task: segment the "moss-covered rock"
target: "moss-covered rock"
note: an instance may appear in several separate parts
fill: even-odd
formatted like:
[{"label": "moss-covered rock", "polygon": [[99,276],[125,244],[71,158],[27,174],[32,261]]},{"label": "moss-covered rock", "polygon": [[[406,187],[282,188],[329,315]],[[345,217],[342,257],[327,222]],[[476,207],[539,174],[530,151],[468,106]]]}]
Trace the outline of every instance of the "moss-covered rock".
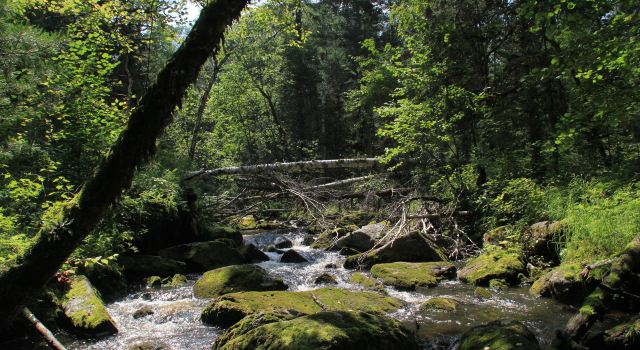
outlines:
[{"label": "moss-covered rock", "polygon": [[272,278],[265,270],[258,266],[252,265],[234,265],[220,268],[204,273],[202,277],[196,282],[193,288],[194,294],[197,298],[213,298],[225,294],[243,291],[266,291],[285,290],[289,287],[281,280]]},{"label": "moss-covered rock", "polygon": [[162,278],[159,276],[151,276],[146,279],[145,283],[148,288],[160,289],[162,285]]},{"label": "moss-covered rock", "polygon": [[113,301],[118,298],[123,297],[127,294],[127,284],[121,267],[117,262],[106,259],[107,263],[80,264],[76,273],[86,276],[94,287],[98,290],[103,298],[107,302]]},{"label": "moss-covered rock", "polygon": [[450,298],[439,297],[435,297],[426,301],[420,305],[420,310],[425,311],[431,311],[435,310],[440,311],[456,311],[460,303],[460,302],[454,299]]},{"label": "moss-covered rock", "polygon": [[305,350],[320,349],[343,350],[359,349],[378,350],[415,350],[419,348],[413,334],[405,328],[397,321],[379,314],[356,312],[332,311],[334,312],[322,312],[285,321],[269,323],[247,331],[223,342],[218,342],[215,348],[221,350]]},{"label": "moss-covered rock", "polygon": [[265,313],[261,312],[249,315],[244,318],[232,326],[222,334],[216,338],[213,348],[213,350],[218,350],[233,339],[261,326],[264,325],[276,322],[284,321],[299,317],[304,315],[295,312],[280,311],[276,312],[269,312]]},{"label": "moss-covered rock", "polygon": [[380,223],[369,224],[347,234],[336,241],[336,247],[340,249],[349,248],[360,252],[364,252],[373,248],[376,242],[384,236],[388,229],[388,225],[385,221]]},{"label": "moss-covered rock", "polygon": [[371,269],[371,273],[373,277],[380,278],[384,284],[392,286],[404,290],[414,290],[420,287],[434,287],[441,281],[455,276],[455,267],[452,263],[444,262],[410,263],[406,262],[394,262],[396,263],[376,264]]},{"label": "moss-covered rock", "polygon": [[503,279],[491,279],[489,282],[489,288],[500,291],[505,290],[509,287],[509,284]]},{"label": "moss-covered rock", "polygon": [[533,224],[525,231],[522,237],[523,247],[523,252],[529,261],[540,264],[545,263],[550,263],[557,264],[560,260],[558,243],[564,235],[564,231],[566,227],[565,223],[561,221],[545,221]]},{"label": "moss-covered rock", "polygon": [[539,350],[540,347],[534,334],[521,323],[516,321],[495,321],[488,324],[472,328],[463,334],[459,344],[459,350],[484,350],[488,349],[495,350]]},{"label": "moss-covered rock", "polygon": [[238,222],[238,228],[242,230],[251,230],[256,229],[257,225],[257,221],[253,215],[249,215],[242,217]]},{"label": "moss-covered rock", "polygon": [[493,229],[483,235],[483,243],[485,247],[489,245],[501,246],[505,247],[512,246],[520,240],[520,233],[510,226],[501,226]]},{"label": "moss-covered rock", "polygon": [[184,285],[188,283],[188,281],[187,277],[181,274],[175,274],[171,277],[166,281],[163,281],[163,285],[170,287],[176,288]]},{"label": "moss-covered rock", "polygon": [[69,288],[62,298],[62,307],[64,311],[62,323],[73,333],[81,336],[98,337],[116,334],[118,331],[115,323],[109,314],[100,296],[85,276],[76,276],[71,279]]},{"label": "moss-covered rock", "polygon": [[488,285],[489,281],[493,279],[502,279],[511,284],[517,283],[519,274],[526,272],[524,264],[519,254],[513,251],[498,247],[488,247],[482,254],[468,261],[466,265],[458,271],[458,277],[461,281],[471,283],[478,285]]},{"label": "moss-covered rock", "polygon": [[133,318],[136,319],[142,318],[153,314],[155,313],[151,307],[147,306],[144,306],[134,312],[133,314]]},{"label": "moss-covered rock", "polygon": [[335,244],[339,238],[346,236],[350,232],[353,227],[341,227],[330,230],[322,232],[311,245],[312,248],[322,250],[338,250]]},{"label": "moss-covered rock", "polygon": [[474,295],[478,298],[484,299],[488,299],[492,297],[492,293],[488,289],[481,287],[476,287],[474,290]]},{"label": "moss-covered rock", "polygon": [[351,275],[350,280],[351,283],[360,285],[366,288],[380,291],[384,290],[381,283],[377,281],[377,280],[362,273],[355,273]]},{"label": "moss-covered rock", "polygon": [[203,227],[199,230],[198,237],[198,241],[212,241],[220,239],[228,239],[235,243],[233,244],[237,246],[242,245],[243,241],[243,237],[240,231],[231,227],[227,226],[217,225],[213,225],[209,226]]},{"label": "moss-covered rock", "polygon": [[231,246],[226,242],[222,240],[207,242],[199,242],[170,247],[159,251],[158,254],[163,257],[183,262],[187,264],[187,271],[192,272],[200,272],[223,266],[243,264],[244,258],[237,249]]},{"label": "moss-covered rock", "polygon": [[327,273],[323,273],[317,277],[314,282],[316,284],[337,284],[338,282],[335,276],[331,274]]},{"label": "moss-covered rock", "polygon": [[234,324],[246,316],[254,313],[265,312],[288,311],[307,315],[328,310],[351,310],[373,312],[386,312],[398,309],[404,303],[397,299],[370,292],[361,292],[351,291],[335,288],[326,287],[311,291],[297,292],[278,291],[268,292],[248,292],[228,294],[216,299],[203,310],[201,317],[203,322],[207,324],[228,327]]},{"label": "moss-covered rock", "polygon": [[579,264],[563,264],[547,272],[534,282],[529,290],[531,294],[537,296],[552,297],[563,303],[573,305],[580,305],[586,296],[590,294],[601,280],[604,273],[602,270],[591,271],[587,277],[583,272],[583,267]]},{"label": "moss-covered rock", "polygon": [[254,244],[248,244],[241,247],[239,251],[243,258],[246,263],[257,263],[270,260],[268,256],[263,252],[258,249]]},{"label": "moss-covered rock", "polygon": [[393,244],[387,244],[381,247],[365,253],[349,256],[345,261],[344,268],[355,268],[359,267],[368,268],[376,264],[396,262],[400,261],[411,262],[445,261],[447,258],[443,250],[434,242],[417,231],[414,231],[397,238],[393,242]]},{"label": "moss-covered rock", "polygon": [[185,273],[187,270],[187,265],[183,262],[158,256],[150,255],[124,255],[118,257],[118,263],[122,266],[125,276],[132,279],[156,275],[165,276],[170,276],[177,273]]},{"label": "moss-covered rock", "polygon": [[636,318],[636,319],[617,325],[602,332],[587,340],[586,343],[589,349],[625,350],[640,349],[640,318]]}]

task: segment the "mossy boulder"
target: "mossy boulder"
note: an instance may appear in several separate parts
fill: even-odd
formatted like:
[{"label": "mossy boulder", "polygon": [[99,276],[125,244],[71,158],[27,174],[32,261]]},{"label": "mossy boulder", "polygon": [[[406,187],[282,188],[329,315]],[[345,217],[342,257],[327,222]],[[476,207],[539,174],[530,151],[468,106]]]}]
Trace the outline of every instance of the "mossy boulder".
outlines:
[{"label": "mossy boulder", "polygon": [[187,277],[181,274],[174,274],[174,275],[165,279],[163,279],[163,286],[165,286],[175,288],[180,287],[185,285],[189,282],[188,281]]},{"label": "mossy boulder", "polygon": [[144,306],[140,308],[133,313],[133,318],[136,319],[142,318],[153,314],[155,313],[153,309],[151,307],[147,306]]},{"label": "mossy boulder", "polygon": [[292,249],[285,251],[280,258],[280,262],[285,263],[304,263],[309,261],[299,253],[296,251]]},{"label": "mossy boulder", "polygon": [[201,316],[203,323],[225,327],[229,327],[248,315],[260,312],[270,312],[285,311],[298,313],[306,315],[328,310],[349,310],[373,312],[389,312],[397,309],[402,306],[403,302],[395,298],[385,296],[371,292],[350,291],[337,288],[327,287],[310,291],[298,292],[279,291],[267,292],[246,292],[227,294],[215,300],[204,309]]},{"label": "mossy boulder", "polygon": [[455,277],[456,268],[453,264],[446,262],[411,263],[407,262],[394,262],[396,263],[376,264],[371,269],[371,273],[373,277],[380,278],[384,284],[392,286],[402,290],[414,290],[421,287],[436,287],[440,281]]},{"label": "mossy boulder", "polygon": [[202,277],[196,282],[193,288],[194,294],[197,298],[214,298],[225,294],[243,291],[266,291],[285,290],[289,287],[281,280],[272,278],[263,268],[253,265],[235,265],[220,268],[204,273]]},{"label": "mossy boulder", "polygon": [[317,277],[314,281],[315,284],[338,284],[338,282],[335,276],[331,274],[327,273],[323,273]]},{"label": "mossy boulder", "polygon": [[489,288],[500,291],[508,289],[509,285],[505,280],[501,279],[491,279],[489,282]]},{"label": "mossy boulder", "polygon": [[118,332],[117,326],[105,306],[100,296],[85,276],[80,275],[71,278],[70,286],[62,298],[63,319],[62,322],[70,332],[81,336],[94,337],[100,337],[115,334]]},{"label": "mossy boulder", "polygon": [[350,278],[351,283],[360,285],[366,288],[376,290],[380,290],[378,291],[384,290],[381,283],[374,278],[368,276],[362,273],[357,272],[352,274]]},{"label": "mossy boulder", "polygon": [[312,248],[322,250],[339,250],[335,245],[338,239],[347,235],[352,229],[357,227],[341,227],[322,232],[311,245]]},{"label": "mossy boulder", "polygon": [[476,287],[474,290],[474,296],[481,299],[490,299],[493,295],[490,290],[487,289],[482,287]]},{"label": "mossy boulder", "polygon": [[552,297],[563,303],[573,305],[580,305],[586,296],[592,292],[600,281],[604,272],[600,269],[589,272],[588,276],[583,273],[583,267],[579,264],[563,264],[547,272],[534,282],[530,289],[530,293],[535,296]]},{"label": "mossy boulder", "polygon": [[640,318],[636,318],[630,321],[622,323],[597,334],[586,341],[586,345],[591,349],[624,350],[640,349]]},{"label": "mossy boulder", "polygon": [[495,279],[501,279],[510,284],[518,283],[519,275],[526,272],[524,264],[518,252],[498,247],[487,247],[483,253],[476,257],[469,260],[465,266],[458,271],[458,277],[461,281],[478,285],[488,285],[490,280]]},{"label": "mossy boulder", "polygon": [[269,323],[252,329],[247,329],[245,333],[236,336],[216,343],[215,349],[222,350],[309,350],[316,349],[341,350],[361,349],[374,350],[417,350],[419,347],[413,334],[402,326],[400,322],[380,314],[360,312],[333,311],[318,313],[289,320]]},{"label": "mossy boulder", "polygon": [[366,225],[354,231],[347,234],[343,237],[338,239],[335,244],[338,249],[349,248],[361,252],[367,251],[373,248],[376,242],[384,236],[388,229],[388,224],[384,222]]},{"label": "mossy boulder", "polygon": [[213,350],[218,350],[233,339],[261,326],[272,323],[289,320],[302,316],[302,314],[283,311],[279,311],[277,312],[261,312],[249,315],[245,317],[216,338],[213,348]]},{"label": "mossy boulder", "polygon": [[228,244],[230,243],[220,240],[208,242],[198,242],[170,247],[159,251],[158,254],[163,257],[179,261],[186,263],[188,272],[200,272],[223,266],[243,264],[245,260],[238,250]]},{"label": "mossy boulder", "polygon": [[413,231],[395,239],[392,244],[390,242],[381,247],[368,252],[350,256],[345,260],[344,267],[353,269],[358,267],[369,268],[376,264],[396,262],[402,261],[407,262],[421,262],[444,261],[448,259],[443,250],[433,241],[418,231]]},{"label": "mossy boulder", "polygon": [[426,301],[420,305],[420,310],[425,311],[448,311],[453,312],[451,311],[456,311],[461,302],[451,298],[438,297],[434,297]]},{"label": "mossy boulder", "polygon": [[162,278],[159,276],[151,276],[146,279],[145,283],[148,288],[160,289],[162,285]]},{"label": "mossy boulder", "polygon": [[484,350],[488,349],[495,350],[540,350],[540,346],[534,334],[525,326],[521,323],[516,321],[495,321],[488,324],[472,328],[463,334],[459,344],[459,350]]},{"label": "mossy boulder", "polygon": [[253,215],[249,215],[242,217],[238,222],[238,228],[242,230],[252,230],[257,228],[257,221]]},{"label": "mossy boulder", "polygon": [[257,263],[270,260],[268,256],[263,252],[257,248],[254,244],[248,244],[240,247],[239,251],[243,258],[246,263]]},{"label": "mossy boulder", "polygon": [[526,230],[522,236],[523,249],[523,253],[529,261],[540,264],[545,263],[551,263],[556,264],[560,262],[558,243],[563,237],[566,224],[561,221],[544,221],[533,224]]},{"label": "mossy boulder", "polygon": [[227,226],[215,225],[203,227],[198,231],[198,241],[212,241],[220,239],[228,239],[232,241],[237,246],[242,245],[243,241],[243,237],[240,231],[231,227]]},{"label": "mossy boulder", "polygon": [[507,225],[508,226],[503,226],[497,227],[487,232],[483,236],[483,243],[485,247],[489,245],[501,246],[505,247],[513,245],[520,240],[520,233],[512,227]]},{"label": "mossy boulder", "polygon": [[165,276],[170,276],[177,273],[185,273],[187,270],[187,265],[183,262],[158,256],[150,255],[124,255],[118,257],[118,263],[122,268],[126,277],[131,279],[156,275]]},{"label": "mossy boulder", "polygon": [[106,258],[106,263],[101,263],[82,264],[77,268],[77,273],[86,276],[94,287],[99,291],[103,299],[107,302],[113,301],[121,297],[126,296],[128,286],[124,275],[122,271],[122,267],[116,262]]}]

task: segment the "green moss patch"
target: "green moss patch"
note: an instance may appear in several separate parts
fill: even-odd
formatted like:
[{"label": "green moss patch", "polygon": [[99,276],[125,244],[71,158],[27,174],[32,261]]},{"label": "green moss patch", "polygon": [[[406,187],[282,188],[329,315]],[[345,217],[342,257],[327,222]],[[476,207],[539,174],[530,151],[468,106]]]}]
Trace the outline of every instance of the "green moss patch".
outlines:
[{"label": "green moss patch", "polygon": [[206,272],[195,284],[193,288],[194,294],[197,298],[211,298],[230,293],[245,291],[258,291],[285,290],[289,287],[279,279],[271,278],[265,270],[260,267],[253,265],[235,265],[220,268]]},{"label": "green moss patch", "polygon": [[419,287],[435,287],[439,282],[455,275],[455,266],[449,263],[445,262],[410,263],[406,262],[397,262],[393,263],[381,264],[374,265],[371,269],[372,276],[381,279],[383,283],[404,290],[414,290]]},{"label": "green moss patch", "polygon": [[520,255],[516,252],[493,246],[487,249],[480,255],[468,261],[465,267],[458,271],[458,276],[461,281],[471,283],[478,285],[488,285],[489,281],[493,279],[502,279],[511,284],[518,282],[518,275],[525,272],[525,267]]},{"label": "green moss patch", "polygon": [[100,296],[92,286],[86,277],[82,276],[77,276],[72,279],[69,290],[65,294],[62,299],[62,306],[64,311],[65,323],[71,332],[84,336],[103,336],[117,333],[117,329],[115,323],[109,314]]},{"label": "green moss patch", "polygon": [[485,325],[475,327],[464,333],[460,341],[459,350],[479,350],[483,349],[500,350],[539,350],[540,347],[534,334],[521,323],[514,321],[495,321]]},{"label": "green moss patch", "polygon": [[443,311],[456,311],[460,303],[455,299],[440,297],[435,297],[426,301],[420,305],[420,310],[425,311],[430,311],[434,310]]}]

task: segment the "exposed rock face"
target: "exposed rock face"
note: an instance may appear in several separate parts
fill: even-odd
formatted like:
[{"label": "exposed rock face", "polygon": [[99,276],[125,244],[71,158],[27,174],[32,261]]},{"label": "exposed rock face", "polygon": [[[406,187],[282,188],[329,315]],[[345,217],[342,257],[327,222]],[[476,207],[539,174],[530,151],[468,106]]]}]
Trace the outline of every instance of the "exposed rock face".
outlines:
[{"label": "exposed rock face", "polygon": [[441,261],[447,260],[446,254],[432,241],[417,231],[414,231],[397,238],[392,244],[388,244],[369,252],[355,255],[348,257],[344,264],[344,268],[354,268],[359,267],[369,268],[376,264],[402,261],[409,262],[418,262]]},{"label": "exposed rock face", "polygon": [[194,284],[194,295],[198,298],[211,298],[230,293],[244,291],[260,291],[285,290],[289,287],[281,280],[270,277],[266,271],[259,266],[251,265],[234,265],[220,268],[207,272]]},{"label": "exposed rock face", "polygon": [[525,266],[519,254],[500,247],[488,247],[482,254],[468,261],[466,265],[458,271],[458,278],[462,281],[479,285],[488,285],[491,279],[502,279],[509,283],[514,284],[518,282],[518,275],[525,272]]},{"label": "exposed rock face", "polygon": [[85,276],[79,276],[72,277],[69,290],[64,295],[62,299],[62,306],[64,313],[62,323],[73,333],[81,336],[94,337],[101,337],[116,334],[118,330],[114,320],[110,316],[99,295]]},{"label": "exposed rock face", "polygon": [[359,312],[332,311],[324,312],[292,319],[264,324],[254,328],[244,326],[242,331],[234,331],[234,337],[223,338],[216,343],[214,349],[223,350],[251,350],[255,349],[288,350],[298,349],[303,350],[319,349],[342,350],[356,349],[379,350],[415,350],[419,348],[414,336],[397,321],[379,314]]},{"label": "exposed rock face", "polygon": [[558,254],[558,248],[556,244],[562,236],[564,227],[563,223],[559,221],[552,222],[548,221],[532,224],[525,232],[522,238],[524,255],[531,260],[543,262],[557,263],[561,260]]},{"label": "exposed rock face", "polygon": [[459,344],[459,350],[484,350],[488,349],[497,350],[540,350],[539,344],[534,334],[521,323],[516,321],[495,321],[488,324],[472,328],[463,334]]},{"label": "exposed rock face", "polygon": [[371,270],[372,276],[381,279],[383,283],[404,290],[414,290],[420,287],[435,287],[440,281],[455,277],[455,266],[447,262],[408,263],[406,262],[396,262],[394,263],[378,264],[373,266]]},{"label": "exposed rock face", "polygon": [[192,272],[200,272],[223,266],[243,264],[245,260],[238,250],[230,246],[226,242],[218,240],[209,242],[199,242],[175,246],[164,249],[158,252],[160,256],[186,263],[187,271]]},{"label": "exposed rock face", "polygon": [[293,250],[289,250],[285,252],[284,252],[280,259],[280,262],[285,263],[301,263],[308,262],[308,260],[301,255],[297,251]]},{"label": "exposed rock face", "polygon": [[178,273],[185,273],[187,270],[187,265],[183,262],[178,261],[158,256],[148,255],[131,255],[127,256],[118,256],[118,263],[121,265],[126,276],[131,277],[143,277],[156,275],[165,276],[169,276]]},{"label": "exposed rock face", "polygon": [[579,264],[563,264],[549,271],[533,283],[530,289],[530,293],[537,296],[552,297],[563,303],[573,305],[580,305],[587,295],[593,291],[601,279],[602,275],[601,271],[591,271],[589,277],[585,278],[582,273],[583,267]]},{"label": "exposed rock face", "polygon": [[338,249],[349,248],[362,252],[372,249],[377,241],[384,236],[388,228],[387,223],[377,223],[375,224],[370,224],[362,227],[355,231],[349,233],[337,240],[335,245]]},{"label": "exposed rock face", "polygon": [[204,309],[201,316],[203,323],[224,327],[228,327],[236,323],[246,316],[254,313],[284,311],[307,315],[325,311],[350,310],[370,312],[391,312],[402,306],[403,302],[397,299],[370,292],[361,292],[351,291],[335,288],[327,287],[310,291],[298,292],[279,291],[265,292],[248,292],[227,294],[215,300]]}]

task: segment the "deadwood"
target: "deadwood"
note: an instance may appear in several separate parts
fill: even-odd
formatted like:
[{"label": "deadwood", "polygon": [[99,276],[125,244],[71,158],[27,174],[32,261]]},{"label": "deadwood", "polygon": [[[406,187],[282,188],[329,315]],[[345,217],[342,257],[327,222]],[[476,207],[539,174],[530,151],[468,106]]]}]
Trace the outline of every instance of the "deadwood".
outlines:
[{"label": "deadwood", "polygon": [[26,319],[33,324],[36,329],[43,337],[52,348],[58,350],[66,350],[63,344],[61,344],[51,331],[39,320],[37,318],[28,308],[23,308],[23,314]]},{"label": "deadwood", "polygon": [[104,162],[84,185],[78,195],[63,208],[54,221],[44,224],[34,244],[27,253],[15,262],[14,266],[0,276],[0,329],[6,329],[22,311],[32,296],[42,288],[79,244],[97,224],[107,209],[130,184],[136,168],[145,163],[154,153],[157,139],[171,120],[172,113],[180,104],[185,91],[195,79],[201,67],[208,57],[217,52],[227,26],[237,19],[247,4],[248,0],[214,0],[205,6],[189,35],[159,74],[155,83],[142,98],[138,107],[132,114],[125,129],[111,149]]}]

